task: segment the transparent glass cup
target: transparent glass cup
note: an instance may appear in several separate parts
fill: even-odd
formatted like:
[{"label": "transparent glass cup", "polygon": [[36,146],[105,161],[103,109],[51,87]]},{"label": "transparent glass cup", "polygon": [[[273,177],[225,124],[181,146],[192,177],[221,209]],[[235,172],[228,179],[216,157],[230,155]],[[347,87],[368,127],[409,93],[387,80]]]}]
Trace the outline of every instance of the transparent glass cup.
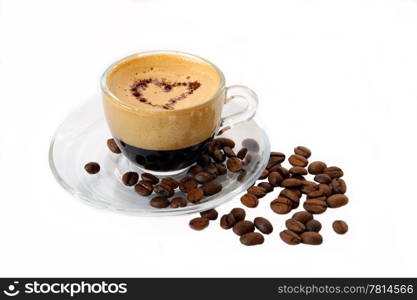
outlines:
[{"label": "transparent glass cup", "polygon": [[[252,119],[256,112],[258,101],[256,94],[250,89],[244,86],[225,86],[225,78],[220,69],[207,60],[191,54],[175,51],[150,51],[135,54],[122,59],[111,65],[103,74],[101,80],[102,100],[107,123],[116,142],[124,155],[135,165],[144,171],[159,175],[174,175],[182,172],[195,163],[206,145],[215,135],[225,131],[237,124]],[[115,96],[109,87],[108,82],[113,71],[130,61],[142,57],[162,54],[173,55],[192,61],[207,65],[216,71],[220,79],[219,87],[212,97],[194,106],[171,110],[154,110],[150,111],[134,105],[127,103]],[[240,98],[245,104],[242,110],[226,116],[222,114],[228,103]]]}]

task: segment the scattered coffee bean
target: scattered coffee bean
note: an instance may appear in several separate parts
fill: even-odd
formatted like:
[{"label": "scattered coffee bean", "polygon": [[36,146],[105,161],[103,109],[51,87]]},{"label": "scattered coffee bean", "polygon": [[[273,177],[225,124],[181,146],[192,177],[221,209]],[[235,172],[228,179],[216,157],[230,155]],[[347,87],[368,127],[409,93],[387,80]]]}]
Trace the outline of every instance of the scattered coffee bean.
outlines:
[{"label": "scattered coffee bean", "polygon": [[311,192],[319,189],[319,185],[314,182],[305,180],[305,181],[302,182],[301,192],[305,194],[307,194]]},{"label": "scattered coffee bean", "polygon": [[197,164],[197,165],[192,166],[188,171],[187,173],[192,176],[194,177],[197,173],[204,171],[204,168],[201,166]]},{"label": "scattered coffee bean", "polygon": [[235,157],[236,155],[232,148],[231,148],[227,146],[223,148],[224,154],[228,157]]},{"label": "scattered coffee bean", "polygon": [[280,186],[284,179],[282,175],[278,172],[271,172],[270,174],[269,172],[268,179],[269,183],[273,185],[275,187]]},{"label": "scattered coffee bean", "polygon": [[170,204],[170,202],[167,197],[162,196],[158,196],[153,198],[150,200],[150,205],[155,208],[165,208],[169,206]]},{"label": "scattered coffee bean", "polygon": [[279,233],[280,237],[283,241],[289,245],[296,245],[300,243],[301,241],[301,237],[297,234],[293,232],[290,230],[284,230]]},{"label": "scattered coffee bean", "polygon": [[160,183],[154,186],[154,192],[160,196],[169,197],[173,196],[174,195],[174,191],[169,185],[162,183]]},{"label": "scattered coffee bean", "polygon": [[243,148],[237,153],[237,157],[242,160],[244,159],[248,151],[248,149],[247,148]]},{"label": "scattered coffee bean", "polygon": [[322,184],[329,184],[332,180],[332,179],[329,175],[325,174],[317,174],[314,178],[315,181]]},{"label": "scattered coffee bean", "polygon": [[289,170],[290,174],[297,175],[307,175],[308,173],[306,169],[302,167],[291,167]]},{"label": "scattered coffee bean", "polygon": [[134,172],[125,172],[127,173],[123,174],[122,179],[123,183],[127,186],[132,186],[136,184],[137,184],[139,177],[138,173]]},{"label": "scattered coffee bean", "polygon": [[332,226],[335,232],[339,234],[345,234],[348,230],[348,226],[346,222],[342,220],[337,220],[333,222]]},{"label": "scattered coffee bean", "polygon": [[214,179],[213,175],[203,171],[198,173],[194,176],[194,177],[197,182],[202,184],[210,181]]},{"label": "scattered coffee bean", "polygon": [[210,174],[213,178],[213,179],[216,178],[219,172],[218,169],[215,164],[212,163],[208,165],[205,169],[206,172]]},{"label": "scattered coffee bean", "polygon": [[209,219],[204,217],[199,217],[192,219],[189,223],[189,225],[192,229],[200,231],[201,230],[205,229],[209,224]]},{"label": "scattered coffee bean", "polygon": [[258,179],[261,180],[268,178],[269,172],[266,168],[262,173]]},{"label": "scattered coffee bean", "polygon": [[292,217],[292,219],[294,219],[304,224],[305,224],[309,221],[313,219],[313,215],[306,211],[298,211],[300,212],[296,212]]},{"label": "scattered coffee bean", "polygon": [[233,214],[232,213],[228,213],[230,214],[223,215],[220,220],[220,226],[224,229],[229,229],[233,227],[236,222],[236,220]]},{"label": "scattered coffee bean", "polygon": [[173,189],[176,189],[179,185],[179,183],[174,179],[170,177],[166,177],[161,180],[161,183],[165,184],[169,186]]},{"label": "scattered coffee bean", "polygon": [[217,149],[213,152],[212,158],[213,157],[215,161],[220,163],[225,161],[226,158],[224,154],[221,150]]},{"label": "scattered coffee bean", "polygon": [[114,139],[108,139],[107,141],[107,145],[110,151],[117,154],[120,154],[121,152],[120,148],[119,148]]},{"label": "scattered coffee bean", "polygon": [[204,192],[204,195],[209,196],[213,195],[221,191],[222,190],[222,186],[220,182],[216,181],[209,181],[211,182],[207,182],[202,185],[202,188]]},{"label": "scattered coffee bean", "polygon": [[285,222],[286,228],[294,232],[299,234],[300,233],[304,232],[306,230],[306,226],[302,223],[301,222],[294,219],[289,219]]},{"label": "scattered coffee bean", "polygon": [[328,197],[333,193],[331,187],[329,185],[325,184],[319,184],[318,186],[320,191],[322,191],[323,195],[326,195],[324,196]]},{"label": "scattered coffee bean", "polygon": [[280,165],[281,161],[281,158],[279,157],[271,156],[269,159],[268,163],[266,167],[266,169],[270,170],[270,169],[276,165]]},{"label": "scattered coffee bean", "polygon": [[257,229],[261,232],[265,234],[269,234],[273,232],[273,227],[269,220],[265,219],[267,218],[260,217],[256,217],[254,220],[254,224]]},{"label": "scattered coffee bean", "polygon": [[318,232],[321,230],[322,226],[320,222],[316,220],[312,219],[313,220],[309,220],[305,225],[307,231],[311,231]]},{"label": "scattered coffee bean", "polygon": [[155,176],[149,173],[142,173],[141,175],[141,179],[147,181],[151,182],[153,184],[157,184],[159,181],[159,179]]},{"label": "scattered coffee bean", "polygon": [[296,154],[294,154],[290,156],[288,160],[292,166],[305,167],[307,166],[308,162],[308,160],[303,156]]},{"label": "scattered coffee bean", "polygon": [[251,232],[245,234],[240,237],[240,241],[243,245],[250,246],[256,245],[263,244],[264,240],[264,239],[263,235],[257,232]]},{"label": "scattered coffee bean", "polygon": [[253,208],[258,206],[259,202],[258,198],[255,195],[248,193],[244,195],[240,198],[242,204],[248,207]]},{"label": "scattered coffee bean", "polygon": [[299,147],[294,148],[294,153],[302,156],[306,158],[309,158],[311,155],[311,151],[307,147],[301,146],[297,146]]},{"label": "scattered coffee bean", "polygon": [[307,194],[307,199],[318,198],[323,196],[324,195],[323,192],[324,191],[318,190],[314,191],[313,191]]},{"label": "scattered coffee bean", "polygon": [[278,172],[283,178],[289,178],[290,175],[289,170],[281,166],[277,165],[273,167],[269,170],[270,173],[274,172]]},{"label": "scattered coffee bean", "polygon": [[298,187],[302,185],[303,181],[299,179],[293,178],[287,178],[282,181],[281,186],[286,187],[284,188]]},{"label": "scattered coffee bean", "polygon": [[264,188],[257,186],[252,186],[246,191],[249,193],[255,195],[258,199],[264,197],[266,194],[266,192]]},{"label": "scattered coffee bean", "polygon": [[329,197],[328,197],[326,201],[328,206],[332,208],[337,208],[345,205],[349,202],[348,197],[343,194],[335,194]]},{"label": "scattered coffee bean", "polygon": [[268,182],[262,182],[258,184],[258,186],[263,188],[267,193],[272,192],[274,190],[274,186]]},{"label": "scattered coffee bean", "polygon": [[190,202],[195,203],[200,201],[204,196],[204,192],[202,188],[195,188],[188,192],[187,197]]},{"label": "scattered coffee bean", "polygon": [[284,153],[280,152],[271,152],[270,155],[270,157],[279,157],[280,161],[278,162],[281,163],[285,161],[285,157],[286,157]]},{"label": "scattered coffee bean", "polygon": [[310,199],[305,201],[303,206],[305,210],[313,214],[320,214],[326,211],[327,207],[326,201],[320,200],[316,198],[312,199]]},{"label": "scattered coffee bean", "polygon": [[327,167],[327,166],[324,162],[320,161],[317,161],[310,163],[308,167],[308,172],[313,175],[322,174]]},{"label": "scattered coffee bean", "polygon": [[300,196],[296,191],[296,190],[286,188],[286,189],[281,190],[280,195],[281,196],[283,196],[289,199],[293,202],[295,202],[299,201],[300,197]]},{"label": "scattered coffee bean", "polygon": [[218,217],[218,213],[215,209],[211,209],[206,211],[200,212],[201,217],[204,217],[210,220],[216,220]]},{"label": "scattered coffee bean", "polygon": [[233,228],[233,232],[238,235],[240,236],[247,233],[252,232],[256,229],[255,228],[254,224],[250,221],[246,220],[242,220],[234,224]]},{"label": "scattered coffee bean", "polygon": [[329,167],[324,170],[324,174],[326,174],[330,176],[332,178],[339,178],[343,176],[344,174],[342,170],[338,167],[333,166]]},{"label": "scattered coffee bean", "polygon": [[276,213],[279,214],[286,214],[292,210],[292,201],[285,197],[281,196],[280,195],[277,199],[273,200],[270,204],[271,209]]},{"label": "scattered coffee bean", "polygon": [[220,163],[216,163],[215,165],[218,171],[218,175],[223,175],[227,174],[227,169],[225,165]]},{"label": "scattered coffee bean", "polygon": [[235,142],[233,140],[226,138],[217,138],[213,140],[214,145],[219,146],[217,147],[223,148],[227,146],[233,149],[235,146]]},{"label": "scattered coffee bean", "polygon": [[334,193],[339,194],[343,194],[345,193],[347,189],[346,184],[344,180],[340,178],[336,178],[332,180],[331,185],[334,192]]},{"label": "scattered coffee bean", "polygon": [[228,170],[234,173],[236,173],[240,171],[242,169],[243,165],[242,161],[239,158],[235,157],[231,157],[233,158],[229,158],[226,163],[227,167]]},{"label": "scattered coffee bean", "polygon": [[245,210],[241,208],[234,208],[231,210],[231,214],[235,217],[234,218],[237,222],[240,221],[244,220],[246,215]]},{"label": "scattered coffee bean", "polygon": [[172,199],[170,203],[170,207],[175,208],[183,207],[187,206],[187,200],[185,198],[181,197],[176,197]]},{"label": "scattered coffee bean", "polygon": [[289,178],[297,179],[303,182],[304,181],[306,181],[305,177],[301,175],[291,175],[291,177]]},{"label": "scattered coffee bean", "polygon": [[100,170],[100,165],[98,163],[94,162],[91,162],[87,163],[84,167],[85,171],[90,174],[97,174]]},{"label": "scattered coffee bean", "polygon": [[301,240],[302,243],[312,245],[320,245],[323,241],[322,237],[319,233],[315,232],[302,232],[304,233],[300,234]]},{"label": "scattered coffee bean", "polygon": [[148,196],[153,193],[154,188],[151,182],[143,180],[141,180],[136,184],[134,188],[137,193],[142,196]]},{"label": "scattered coffee bean", "polygon": [[187,193],[198,186],[198,182],[193,178],[189,176],[182,178],[179,183],[179,188],[183,193]]}]

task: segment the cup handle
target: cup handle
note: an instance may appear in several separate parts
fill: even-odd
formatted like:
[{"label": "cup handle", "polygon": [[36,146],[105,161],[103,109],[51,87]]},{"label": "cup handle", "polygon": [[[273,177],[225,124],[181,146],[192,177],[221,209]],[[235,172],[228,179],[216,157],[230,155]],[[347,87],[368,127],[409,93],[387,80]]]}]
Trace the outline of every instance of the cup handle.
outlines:
[{"label": "cup handle", "polygon": [[234,113],[228,116],[222,118],[221,123],[221,129],[218,134],[219,135],[223,133],[232,127],[242,122],[247,121],[253,118],[256,112],[258,104],[258,97],[254,91],[244,86],[238,85],[234,85],[226,88],[226,94],[225,103],[226,105],[233,100],[238,98],[242,98],[245,100],[246,104],[245,108],[239,112]]}]

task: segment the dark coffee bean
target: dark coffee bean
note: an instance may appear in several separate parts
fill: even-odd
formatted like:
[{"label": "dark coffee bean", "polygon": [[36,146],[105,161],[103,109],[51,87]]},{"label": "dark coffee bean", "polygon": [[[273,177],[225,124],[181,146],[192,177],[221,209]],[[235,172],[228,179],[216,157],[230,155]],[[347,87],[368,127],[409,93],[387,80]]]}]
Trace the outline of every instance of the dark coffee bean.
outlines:
[{"label": "dark coffee bean", "polygon": [[271,152],[270,155],[270,157],[279,157],[280,159],[279,163],[280,162],[281,163],[285,161],[285,157],[286,157],[284,153],[280,152]]},{"label": "dark coffee bean", "polygon": [[204,196],[204,192],[203,189],[199,188],[196,188],[188,192],[187,197],[188,200],[193,203],[199,202]]},{"label": "dark coffee bean", "polygon": [[293,178],[287,178],[282,181],[281,186],[288,188],[294,187],[298,187],[302,185],[303,181],[299,179]]},{"label": "dark coffee bean", "polygon": [[306,158],[309,158],[311,155],[311,151],[307,147],[301,146],[297,146],[299,147],[294,148],[294,153],[302,156]]},{"label": "dark coffee bean", "polygon": [[292,201],[285,197],[281,196],[280,195],[277,199],[273,200],[270,204],[271,209],[276,213],[279,214],[285,214],[289,213],[292,209]]},{"label": "dark coffee bean", "polygon": [[271,156],[266,167],[266,169],[270,170],[270,169],[276,165],[280,165],[281,161],[280,157],[276,157],[272,156],[272,158]]},{"label": "dark coffee bean", "polygon": [[322,174],[327,167],[327,166],[324,162],[320,161],[317,161],[310,163],[308,167],[308,172],[313,175]]},{"label": "dark coffee bean", "polygon": [[250,221],[246,220],[242,220],[234,224],[233,228],[233,232],[238,235],[240,236],[247,233],[252,232],[256,229],[255,228],[254,224]]},{"label": "dark coffee bean", "polygon": [[264,240],[264,239],[263,235],[257,232],[251,232],[245,234],[240,237],[240,241],[243,245],[250,246],[256,245],[263,244]]},{"label": "dark coffee bean", "polygon": [[218,213],[215,209],[211,209],[206,211],[200,212],[201,217],[204,217],[209,219],[210,220],[216,220],[218,217]]},{"label": "dark coffee bean", "polygon": [[237,154],[237,157],[242,160],[244,159],[248,151],[248,149],[246,148],[242,148],[242,150],[241,148]]},{"label": "dark coffee bean", "polygon": [[292,219],[294,219],[304,224],[305,224],[309,221],[313,219],[313,215],[306,211],[298,211],[300,212],[296,212],[292,217]]},{"label": "dark coffee bean", "polygon": [[159,195],[161,196],[170,197],[174,195],[174,191],[169,185],[162,183],[161,183],[154,186],[154,192]]},{"label": "dark coffee bean", "polygon": [[176,189],[179,185],[179,183],[174,179],[170,177],[166,177],[161,180],[161,183],[165,184],[169,186],[173,189]]},{"label": "dark coffee bean", "polygon": [[325,184],[329,184],[331,181],[332,180],[330,176],[326,174],[317,174],[314,178],[315,181],[319,183]]},{"label": "dark coffee bean", "polygon": [[332,180],[331,185],[334,192],[335,193],[339,194],[343,194],[345,193],[347,189],[346,184],[344,180],[340,178],[336,178]]},{"label": "dark coffee bean", "polygon": [[231,148],[227,146],[223,148],[224,154],[228,157],[235,157],[236,155],[232,148]]},{"label": "dark coffee bean", "polygon": [[267,193],[272,192],[274,190],[274,186],[268,182],[262,182],[258,184],[258,186],[263,188]]},{"label": "dark coffee bean", "polygon": [[273,232],[273,227],[269,220],[265,219],[267,218],[260,217],[256,217],[254,220],[254,224],[257,229],[261,232],[265,234],[269,234]]},{"label": "dark coffee bean", "polygon": [[322,191],[320,190],[315,190],[317,191],[313,191],[307,194],[307,198],[309,199],[321,197],[324,195]]},{"label": "dark coffee bean", "polygon": [[243,179],[245,179],[247,175],[247,171],[243,169],[239,171],[239,176],[237,177],[237,181],[241,182],[245,180]]},{"label": "dark coffee bean", "polygon": [[90,174],[95,174],[99,172],[100,170],[100,165],[98,163],[94,162],[91,162],[87,163],[84,167],[85,171]]},{"label": "dark coffee bean", "polygon": [[319,201],[317,197],[316,199],[310,199],[305,201],[303,205],[304,209],[309,212],[313,214],[320,214],[326,211],[327,207],[326,201],[320,200]]},{"label": "dark coffee bean", "polygon": [[296,154],[294,154],[290,156],[288,160],[291,165],[294,166],[302,167],[306,167],[308,163],[308,160],[303,156]]},{"label": "dark coffee bean", "polygon": [[203,171],[204,172],[201,172],[197,173],[194,177],[197,182],[202,184],[210,181],[214,179],[214,177],[213,175]]},{"label": "dark coffee bean", "polygon": [[170,203],[170,207],[175,208],[183,207],[187,206],[187,200],[182,197],[176,197],[172,199]]},{"label": "dark coffee bean", "polygon": [[277,165],[273,167],[269,170],[270,173],[274,172],[278,172],[283,178],[289,178],[290,175],[289,170],[281,166]]},{"label": "dark coffee bean", "polygon": [[220,192],[222,189],[222,184],[216,181],[211,181],[202,185],[202,190],[203,188],[204,193],[206,196],[210,196]]},{"label": "dark coffee bean", "polygon": [[215,164],[211,163],[213,164],[208,165],[205,169],[205,171],[211,175],[212,175],[213,179],[216,178],[219,172]]},{"label": "dark coffee bean", "polygon": [[153,192],[154,188],[151,182],[143,180],[141,180],[136,184],[134,188],[137,193],[142,196],[148,196]]},{"label": "dark coffee bean", "polygon": [[205,229],[209,224],[209,219],[204,217],[199,217],[192,219],[189,223],[189,225],[192,229],[200,231],[201,230]]},{"label": "dark coffee bean", "polygon": [[136,184],[137,184],[139,177],[138,173],[134,172],[125,172],[127,173],[123,174],[122,179],[123,183],[127,186],[132,186]]},{"label": "dark coffee bean", "polygon": [[333,193],[331,187],[329,185],[325,184],[319,184],[318,187],[319,185],[319,190],[322,191],[323,195],[327,197],[328,197]]},{"label": "dark coffee bean", "polygon": [[305,180],[305,181],[302,182],[301,192],[305,194],[307,194],[311,192],[319,189],[319,185],[314,182]]},{"label": "dark coffee bean", "polygon": [[320,222],[316,220],[313,219],[313,220],[308,221],[305,225],[307,231],[311,231],[318,232],[321,230],[322,226]]},{"label": "dark coffee bean", "polygon": [[235,142],[233,140],[226,138],[217,138],[213,140],[213,143],[221,148],[223,148],[227,146],[233,149],[235,146]]},{"label": "dark coffee bean", "polygon": [[283,230],[285,231],[281,231],[279,235],[282,240],[283,241],[289,245],[296,245],[300,243],[301,241],[301,237],[297,234],[293,232],[290,230]]},{"label": "dark coffee bean", "polygon": [[255,195],[248,193],[244,195],[240,198],[242,204],[248,207],[253,208],[258,206],[259,202],[258,198]]},{"label": "dark coffee bean", "polygon": [[344,174],[342,170],[338,167],[332,166],[330,167],[329,167],[324,170],[324,174],[325,174],[329,175],[332,179],[335,178],[339,178],[343,176]]},{"label": "dark coffee bean", "polygon": [[220,220],[220,226],[224,229],[229,229],[233,227],[236,222],[236,220],[233,214],[232,213],[228,213],[230,214],[223,215]]},{"label": "dark coffee bean", "polygon": [[280,192],[280,196],[283,196],[289,199],[293,202],[298,202],[300,198],[300,196],[295,190],[289,189],[284,189]]},{"label": "dark coffee bean", "polygon": [[237,222],[240,221],[244,220],[246,215],[245,210],[241,208],[233,208],[231,211],[231,213],[234,217]]},{"label": "dark coffee bean", "polygon": [[268,179],[269,183],[275,187],[280,186],[284,179],[282,175],[278,172],[272,172],[268,175]]},{"label": "dark coffee bean", "polygon": [[213,153],[216,149],[220,149],[221,147],[212,141],[207,145],[207,151],[209,155],[212,155]]},{"label": "dark coffee bean", "polygon": [[141,179],[147,181],[151,182],[153,184],[157,184],[159,181],[159,179],[155,176],[149,173],[142,173],[141,175]]},{"label": "dark coffee bean", "polygon": [[204,168],[202,166],[198,165],[195,165],[189,169],[187,173],[192,176],[194,176],[198,173],[204,171]]},{"label": "dark coffee bean", "polygon": [[233,158],[229,158],[226,163],[228,170],[234,173],[236,173],[240,171],[242,169],[243,165],[242,161],[239,158],[235,157],[231,157]]},{"label": "dark coffee bean", "polygon": [[269,172],[266,168],[262,173],[258,179],[261,180],[266,179],[268,177],[269,173]]},{"label": "dark coffee bean", "polygon": [[117,154],[120,154],[121,152],[120,148],[119,148],[114,139],[108,139],[107,141],[107,145],[110,151]]},{"label": "dark coffee bean", "polygon": [[220,163],[216,163],[215,165],[218,171],[218,175],[223,175],[227,174],[227,169],[225,165]]},{"label": "dark coffee bean", "polygon": [[[203,167],[204,167],[208,166],[211,162],[211,158],[207,154],[203,154],[199,156],[197,160],[197,164]],[[213,154],[214,156],[214,153]]]},{"label": "dark coffee bean", "polygon": [[306,181],[305,177],[301,175],[291,175],[291,177],[289,178],[297,179],[301,181]]},{"label": "dark coffee bean", "polygon": [[342,220],[337,220],[333,222],[332,226],[335,232],[339,234],[345,234],[348,230],[348,226],[346,222]]},{"label": "dark coffee bean", "polygon": [[259,145],[257,141],[253,139],[246,139],[242,141],[242,146],[253,152],[259,152]]},{"label": "dark coffee bean", "polygon": [[322,244],[323,240],[322,236],[319,233],[315,232],[302,232],[304,233],[300,234],[301,240],[302,243],[312,245],[318,245]]},{"label": "dark coffee bean", "polygon": [[306,169],[302,167],[291,167],[289,170],[290,174],[297,175],[307,175],[308,173]]},{"label": "dark coffee bean", "polygon": [[342,194],[335,194],[329,197],[328,197],[326,201],[328,206],[332,208],[337,208],[345,205],[349,202],[348,197]]},{"label": "dark coffee bean", "polygon": [[257,186],[252,186],[246,191],[249,193],[255,195],[258,199],[264,197],[266,194],[266,192],[264,188]]},{"label": "dark coffee bean", "polygon": [[187,193],[198,186],[198,182],[193,178],[188,176],[183,178],[182,178],[179,183],[179,188],[183,193]]},{"label": "dark coffee bean", "polygon": [[213,156],[213,159],[217,162],[224,162],[226,158],[226,157],[222,151],[218,149],[216,149],[213,153],[212,158]]},{"label": "dark coffee bean", "polygon": [[165,208],[169,206],[170,204],[170,202],[167,197],[159,196],[155,197],[150,200],[150,205],[155,208]]},{"label": "dark coffee bean", "polygon": [[299,221],[298,221],[294,219],[288,219],[285,223],[286,227],[290,230],[294,232],[299,234],[300,233],[304,232],[306,228],[304,224]]}]

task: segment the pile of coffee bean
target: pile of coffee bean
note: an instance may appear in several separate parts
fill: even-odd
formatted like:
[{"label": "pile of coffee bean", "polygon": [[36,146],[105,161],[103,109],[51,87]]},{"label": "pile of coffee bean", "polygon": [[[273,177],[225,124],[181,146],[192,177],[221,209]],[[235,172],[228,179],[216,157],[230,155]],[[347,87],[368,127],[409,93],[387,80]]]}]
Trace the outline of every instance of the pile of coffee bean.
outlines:
[{"label": "pile of coffee bean", "polygon": [[313,218],[312,214],[306,211],[299,211],[293,215],[291,219],[288,219],[285,223],[287,229],[280,232],[280,236],[282,240],[286,243],[290,245],[296,245],[302,243],[312,245],[320,245],[323,241],[322,237],[319,233],[322,227],[321,223]]}]

